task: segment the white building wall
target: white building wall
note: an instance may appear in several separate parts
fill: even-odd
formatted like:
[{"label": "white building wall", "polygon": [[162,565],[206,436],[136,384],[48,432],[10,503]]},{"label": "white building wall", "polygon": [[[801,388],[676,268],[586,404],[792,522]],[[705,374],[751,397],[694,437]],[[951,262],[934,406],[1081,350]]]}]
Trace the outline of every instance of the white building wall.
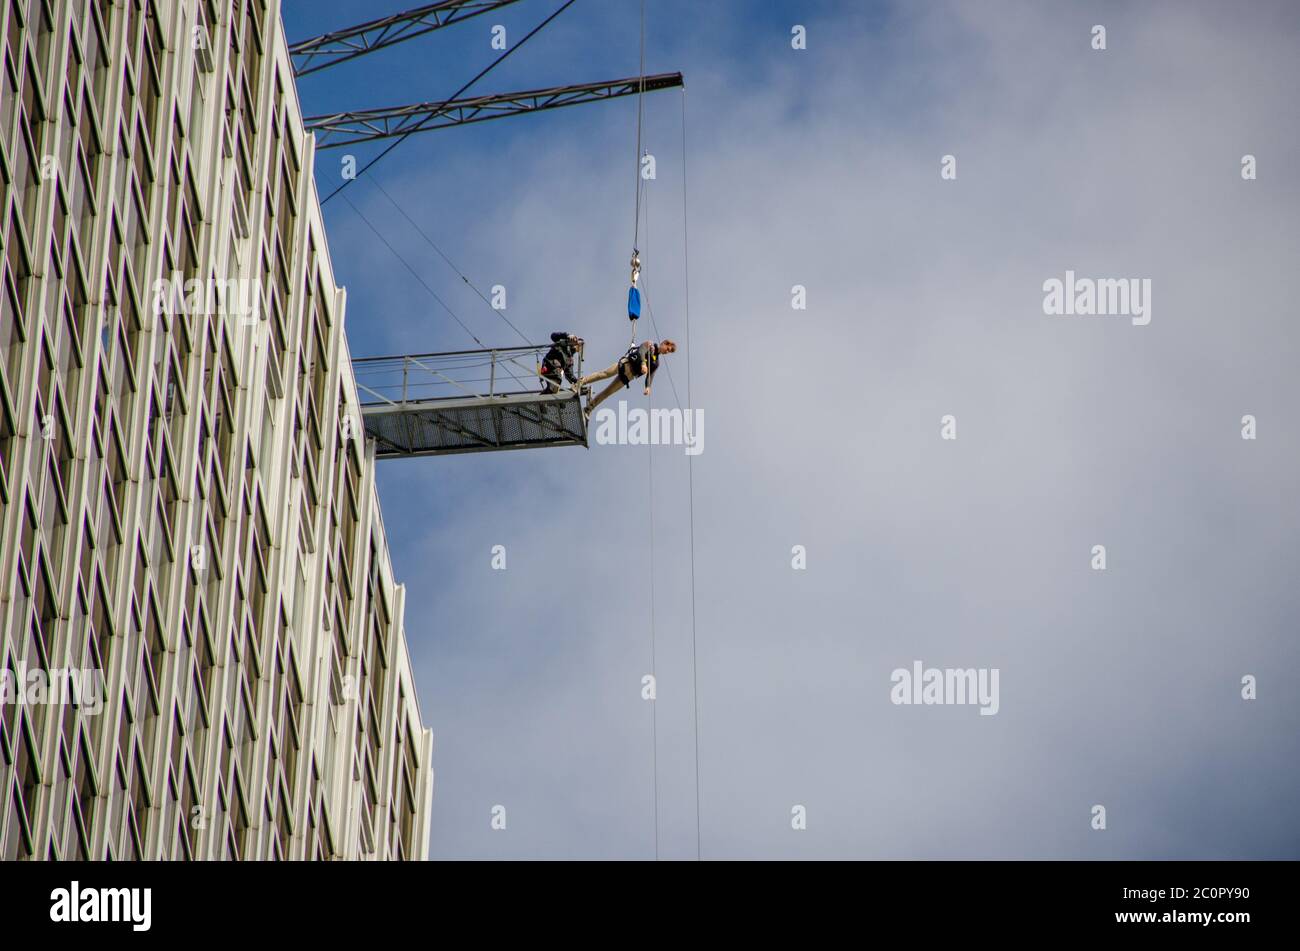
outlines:
[{"label": "white building wall", "polygon": [[[393,580],[374,481],[374,457],[364,442],[344,328],[345,295],[334,281],[278,4],[270,0],[0,0],[0,174],[0,657],[12,684],[33,670],[100,669],[106,683],[104,704],[0,703],[0,858],[424,858],[432,791],[432,736],[422,727],[402,622],[404,592]],[[258,313],[157,295],[159,280],[179,271],[184,291],[234,278],[257,291]]]}]

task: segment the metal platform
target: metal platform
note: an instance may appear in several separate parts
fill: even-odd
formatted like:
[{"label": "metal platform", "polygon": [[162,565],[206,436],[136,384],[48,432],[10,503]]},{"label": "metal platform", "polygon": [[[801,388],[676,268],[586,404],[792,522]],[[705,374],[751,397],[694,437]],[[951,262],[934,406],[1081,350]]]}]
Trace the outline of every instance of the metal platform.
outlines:
[{"label": "metal platform", "polygon": [[570,445],[587,446],[587,428],[579,395],[567,387],[554,394],[542,393],[536,366],[550,344],[532,346],[353,360],[366,435],[375,440],[377,458],[411,457]]}]

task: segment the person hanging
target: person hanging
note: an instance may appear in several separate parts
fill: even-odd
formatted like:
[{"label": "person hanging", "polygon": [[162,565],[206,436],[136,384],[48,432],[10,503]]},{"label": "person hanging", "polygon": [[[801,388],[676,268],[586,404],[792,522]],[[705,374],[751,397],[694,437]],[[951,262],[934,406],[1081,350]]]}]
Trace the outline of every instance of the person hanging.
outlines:
[{"label": "person hanging", "polygon": [[648,397],[651,393],[652,381],[662,355],[674,353],[677,349],[676,343],[668,338],[658,342],[648,341],[632,347],[613,364],[603,370],[582,377],[578,386],[584,386],[613,377],[618,377],[598,394],[590,398],[585,413],[589,419],[596,407],[614,393],[620,386],[626,388],[632,380],[645,376],[644,394]]}]

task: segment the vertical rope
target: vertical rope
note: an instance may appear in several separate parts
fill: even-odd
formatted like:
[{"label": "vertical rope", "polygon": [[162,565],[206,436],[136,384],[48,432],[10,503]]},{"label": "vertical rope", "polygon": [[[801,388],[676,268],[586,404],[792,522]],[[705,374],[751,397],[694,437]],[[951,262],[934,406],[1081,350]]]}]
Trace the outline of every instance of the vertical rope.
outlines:
[{"label": "vertical rope", "polygon": [[[691,666],[692,670],[696,821],[696,860],[702,859],[700,758],[699,753],[699,717],[697,653],[696,591],[693,456],[688,456],[691,634]],[[664,367],[673,391],[674,402],[684,414],[691,411],[691,365],[689,262],[688,194],[687,179],[686,100],[684,86],[682,92],[682,201],[686,369],[686,405],[683,409],[669,365]],[[653,488],[650,502],[651,530],[651,617],[652,663],[654,654],[653,569]],[[644,282],[647,314],[656,336],[660,337],[648,288],[648,282]],[[656,847],[658,851],[658,830],[659,814],[656,733],[655,746],[655,781]],[[650,206],[647,198],[645,211],[647,246],[650,238]],[[650,479],[653,486],[652,470]]]},{"label": "vertical rope", "polygon": [[639,231],[642,179],[640,167],[642,152],[642,138],[645,73],[645,14],[646,0],[641,0],[640,11],[640,63],[638,77],[639,85],[637,111],[637,128],[636,151],[634,158],[634,168],[636,180],[635,199],[634,234],[633,249],[635,253],[639,245]]},{"label": "vertical rope", "polygon": [[[697,861],[701,860],[701,812],[699,740],[699,717],[696,622],[694,493],[693,488],[693,456],[688,455],[688,480],[690,535],[690,548],[692,663],[695,763]],[[681,92],[682,164],[682,199],[684,287],[687,413],[693,405],[691,395],[691,359],[689,265],[689,247],[687,207],[687,124],[686,93],[684,85]]]},{"label": "vertical rope", "polygon": [[[650,612],[651,669],[656,695],[652,702],[652,734],[654,777],[655,841],[655,859],[660,859],[660,818],[659,785],[657,758],[657,692],[658,688],[656,659],[655,592],[654,484],[653,479],[653,457],[651,444],[647,440],[648,503],[650,573]],[[641,125],[639,113],[638,120],[637,221],[639,234],[641,183],[639,164]],[[644,64],[644,0],[642,0],[642,64]],[[646,211],[647,229],[647,243],[649,240],[649,206],[647,201]],[[632,340],[635,345],[635,329]]]},{"label": "vertical rope", "polygon": [[[641,169],[644,105],[645,69],[645,18],[646,0],[641,0],[640,11],[640,50],[638,80],[637,124],[636,151],[634,157],[635,189],[634,236],[632,254],[633,263],[638,261],[639,235],[639,228],[641,217],[642,180]],[[635,348],[637,339],[636,320],[630,320],[631,328],[631,346]],[[633,267],[633,286],[634,286],[639,265]]]},{"label": "vertical rope", "polygon": [[652,737],[653,755],[655,854],[656,861],[660,858],[660,820],[659,783],[657,757],[657,666],[655,624],[655,549],[653,512],[654,498],[653,463],[652,446],[647,441],[647,459],[650,517],[649,521],[650,579],[650,613],[651,674],[654,684],[655,698],[651,700],[652,708]]}]

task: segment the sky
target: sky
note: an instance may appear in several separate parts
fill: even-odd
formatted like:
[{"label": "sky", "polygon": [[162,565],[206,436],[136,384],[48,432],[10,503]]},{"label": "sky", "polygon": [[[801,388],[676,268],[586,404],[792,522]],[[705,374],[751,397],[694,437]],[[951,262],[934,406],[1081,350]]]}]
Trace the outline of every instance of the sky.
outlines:
[{"label": "sky", "polygon": [[[698,3],[648,0],[645,71],[681,70],[688,88],[646,95],[643,144],[655,157],[639,238],[657,334],[680,342],[648,398],[633,386],[608,405],[696,408],[704,414],[703,452],[689,458],[680,446],[606,445],[380,462],[379,489],[424,721],[435,734],[431,856],[444,859],[1300,858],[1300,585],[1296,261],[1300,10],[1290,3]],[[610,363],[628,343],[624,306],[634,225],[634,98],[411,136],[325,208],[336,281],[348,289],[347,334],[355,357],[475,347],[430,289],[486,344],[521,342],[374,185],[379,184],[478,288],[506,287],[508,319],[534,341],[562,328],[586,337],[590,365]],[[491,60],[494,24],[514,43],[560,3],[528,0],[299,82],[307,115],[445,98]],[[486,93],[632,76],[639,69],[639,2],[581,0],[471,90]],[[1044,313],[1045,281],[1086,278],[1150,280],[1149,321]],[[998,670],[997,713],[968,704],[895,704],[894,671],[923,667]],[[362,2],[285,0],[287,34],[299,39],[390,12]],[[322,195],[339,183],[340,151],[321,152],[315,170]],[[419,282],[359,217],[358,209],[420,276]],[[642,677],[654,671],[658,699],[642,699]]]}]

